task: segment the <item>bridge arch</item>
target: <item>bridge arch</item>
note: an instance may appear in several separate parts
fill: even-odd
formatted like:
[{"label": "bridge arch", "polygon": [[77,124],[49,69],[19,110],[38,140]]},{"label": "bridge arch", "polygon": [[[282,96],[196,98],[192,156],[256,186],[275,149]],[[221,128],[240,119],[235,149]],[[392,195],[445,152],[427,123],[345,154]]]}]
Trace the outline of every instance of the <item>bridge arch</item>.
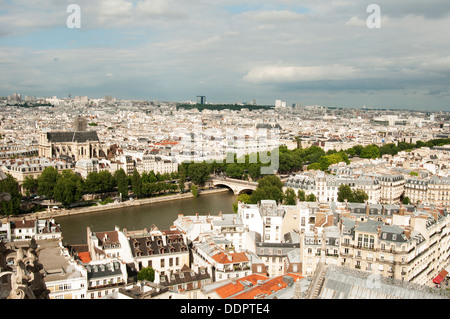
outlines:
[{"label": "bridge arch", "polygon": [[254,190],[255,189],[248,188],[244,188],[240,190],[239,189],[238,195],[241,194],[245,193],[249,194],[253,192]]},{"label": "bridge arch", "polygon": [[233,187],[224,183],[214,183],[214,187],[223,188],[227,188],[233,192],[235,193],[235,189],[233,189]]},{"label": "bridge arch", "polygon": [[212,179],[211,181],[211,185],[215,187],[225,187],[231,190],[232,190],[235,195],[238,195],[242,193],[250,193],[256,189],[257,185],[256,183],[253,183],[240,180],[234,180],[227,178],[229,179]]}]

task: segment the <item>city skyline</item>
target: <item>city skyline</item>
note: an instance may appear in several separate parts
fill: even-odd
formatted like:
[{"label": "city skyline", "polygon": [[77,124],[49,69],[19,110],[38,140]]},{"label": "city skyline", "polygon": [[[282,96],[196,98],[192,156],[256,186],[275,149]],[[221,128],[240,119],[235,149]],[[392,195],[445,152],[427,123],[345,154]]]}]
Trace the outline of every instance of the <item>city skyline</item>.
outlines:
[{"label": "city skyline", "polygon": [[353,1],[316,1],[312,3],[293,1],[268,1],[262,4],[255,1],[218,1],[214,5],[199,1],[129,1],[125,0],[103,1],[73,1],[80,9],[80,28],[68,28],[67,21],[72,14],[66,10],[71,3],[47,0],[29,2],[2,0],[0,14],[0,60],[3,75],[0,81],[0,96],[6,96],[16,91],[25,95],[66,97],[67,95],[99,98],[110,95],[120,99],[137,99],[181,102],[194,99],[198,95],[204,95],[210,103],[248,102],[256,99],[259,104],[271,105],[278,99],[292,103],[338,107],[404,109],[427,111],[450,110],[449,77],[450,66],[449,45],[445,33],[449,26],[450,3],[440,0],[424,3],[420,1],[376,1],[381,10],[381,27],[370,29],[366,22],[371,14],[367,9],[369,3],[357,3]]}]

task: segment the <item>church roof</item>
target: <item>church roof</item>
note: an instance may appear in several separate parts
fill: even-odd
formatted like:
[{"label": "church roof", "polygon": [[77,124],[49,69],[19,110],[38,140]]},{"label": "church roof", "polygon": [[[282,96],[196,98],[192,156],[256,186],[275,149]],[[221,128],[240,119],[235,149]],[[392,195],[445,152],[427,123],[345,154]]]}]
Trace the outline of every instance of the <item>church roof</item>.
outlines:
[{"label": "church roof", "polygon": [[99,141],[99,139],[96,131],[75,131],[71,132],[48,132],[47,134],[47,138],[50,142],[54,142],[58,143],[63,142],[78,142],[82,143],[88,141]]}]

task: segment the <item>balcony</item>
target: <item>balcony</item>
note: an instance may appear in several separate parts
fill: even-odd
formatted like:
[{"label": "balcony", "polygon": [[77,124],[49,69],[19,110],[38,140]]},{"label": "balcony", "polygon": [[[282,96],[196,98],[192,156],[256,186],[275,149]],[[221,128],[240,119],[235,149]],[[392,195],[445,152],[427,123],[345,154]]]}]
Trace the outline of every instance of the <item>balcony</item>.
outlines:
[{"label": "balcony", "polygon": [[122,282],[118,283],[111,283],[103,285],[99,285],[93,286],[88,287],[88,291],[92,291],[101,290],[107,288],[111,288],[123,286],[125,285],[125,282]]}]

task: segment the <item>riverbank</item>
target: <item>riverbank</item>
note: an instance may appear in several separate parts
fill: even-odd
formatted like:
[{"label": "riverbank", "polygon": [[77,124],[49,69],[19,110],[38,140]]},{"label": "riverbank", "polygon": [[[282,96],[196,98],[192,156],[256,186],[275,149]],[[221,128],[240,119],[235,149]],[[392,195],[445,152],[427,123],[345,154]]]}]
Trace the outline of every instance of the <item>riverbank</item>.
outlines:
[{"label": "riverbank", "polygon": [[[35,219],[50,219],[59,217],[105,211],[130,207],[135,206],[147,205],[155,203],[164,202],[183,199],[194,198],[191,192],[186,193],[162,196],[158,197],[130,200],[119,203],[112,203],[104,205],[99,204],[95,206],[90,206],[77,208],[53,210],[40,212],[29,214],[25,214],[9,217],[8,221],[14,221],[26,219],[26,220]],[[202,196],[211,194],[215,194],[230,191],[226,188],[213,189],[199,190],[198,196]],[[6,217],[0,219],[2,222],[6,222]]]}]

